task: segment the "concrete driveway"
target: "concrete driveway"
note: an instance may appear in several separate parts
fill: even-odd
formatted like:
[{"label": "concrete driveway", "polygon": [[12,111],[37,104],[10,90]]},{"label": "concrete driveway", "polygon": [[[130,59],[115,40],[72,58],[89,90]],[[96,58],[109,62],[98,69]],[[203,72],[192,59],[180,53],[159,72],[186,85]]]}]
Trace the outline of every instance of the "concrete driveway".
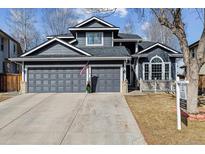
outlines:
[{"label": "concrete driveway", "polygon": [[10,99],[0,103],[0,144],[146,144],[142,135],[122,95],[117,93],[103,94],[76,94],[60,93],[61,94],[52,93],[44,94],[24,94]]}]

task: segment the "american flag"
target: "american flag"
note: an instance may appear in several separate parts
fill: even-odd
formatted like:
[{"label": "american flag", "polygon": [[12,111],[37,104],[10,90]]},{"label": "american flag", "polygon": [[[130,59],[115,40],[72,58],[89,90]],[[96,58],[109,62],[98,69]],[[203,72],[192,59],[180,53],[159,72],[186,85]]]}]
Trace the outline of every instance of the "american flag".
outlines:
[{"label": "american flag", "polygon": [[86,70],[88,67],[88,63],[81,69],[80,74],[81,75],[83,75],[86,71]]}]

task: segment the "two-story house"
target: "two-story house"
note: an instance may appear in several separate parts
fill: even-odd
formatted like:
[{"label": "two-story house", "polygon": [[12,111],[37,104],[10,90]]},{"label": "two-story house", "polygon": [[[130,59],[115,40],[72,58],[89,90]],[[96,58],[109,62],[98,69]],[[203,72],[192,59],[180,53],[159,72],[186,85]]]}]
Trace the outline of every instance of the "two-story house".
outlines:
[{"label": "two-story house", "polygon": [[141,37],[135,34],[127,34],[119,32],[119,28],[107,22],[96,17],[92,17],[70,28],[68,33],[56,36],[48,36],[47,41],[16,58],[9,59],[21,63],[22,63],[22,78],[25,84],[24,85],[27,92],[85,92],[87,83],[91,84],[92,92],[122,92],[127,86],[127,80],[130,87],[140,88],[143,83],[138,81],[170,81],[175,80],[176,72],[176,58],[182,57],[182,54],[171,48],[160,43],[144,41]]},{"label": "two-story house", "polygon": [[17,57],[22,54],[22,51],[19,43],[9,35],[2,30],[0,28],[0,72],[1,74],[10,73],[19,73],[19,65],[18,65],[14,62],[12,62],[7,59],[12,58],[13,58]]}]

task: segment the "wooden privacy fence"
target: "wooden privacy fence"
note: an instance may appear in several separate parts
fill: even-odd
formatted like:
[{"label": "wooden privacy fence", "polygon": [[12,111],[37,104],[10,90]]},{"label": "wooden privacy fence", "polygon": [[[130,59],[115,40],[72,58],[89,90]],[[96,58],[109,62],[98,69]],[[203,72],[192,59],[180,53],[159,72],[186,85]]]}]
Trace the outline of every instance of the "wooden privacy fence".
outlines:
[{"label": "wooden privacy fence", "polygon": [[21,78],[21,74],[0,74],[0,92],[6,92],[19,91],[20,89]]}]

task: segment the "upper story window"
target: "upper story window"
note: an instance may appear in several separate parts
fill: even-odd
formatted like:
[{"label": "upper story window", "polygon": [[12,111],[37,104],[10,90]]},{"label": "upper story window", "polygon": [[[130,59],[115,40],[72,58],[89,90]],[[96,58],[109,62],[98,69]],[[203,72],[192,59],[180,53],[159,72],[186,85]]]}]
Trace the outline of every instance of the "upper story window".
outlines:
[{"label": "upper story window", "polygon": [[0,38],[0,50],[3,51],[4,49],[4,40],[1,36]]},{"label": "upper story window", "polygon": [[102,46],[103,44],[103,32],[86,32],[86,46]]}]

